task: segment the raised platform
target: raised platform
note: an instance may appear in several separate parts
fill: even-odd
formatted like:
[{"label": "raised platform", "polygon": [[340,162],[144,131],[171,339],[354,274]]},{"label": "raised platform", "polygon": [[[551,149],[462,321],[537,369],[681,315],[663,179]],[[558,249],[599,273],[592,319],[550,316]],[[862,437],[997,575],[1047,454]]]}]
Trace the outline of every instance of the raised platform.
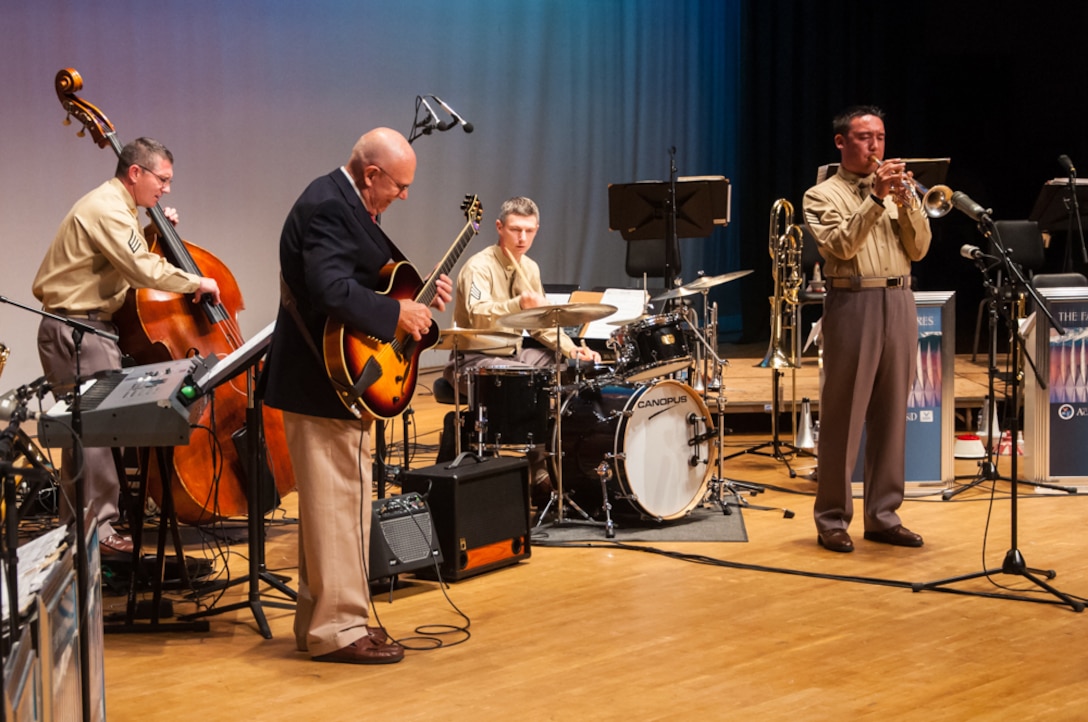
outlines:
[{"label": "raised platform", "polygon": [[[721,346],[720,354],[730,362],[723,375],[723,392],[731,409],[738,413],[753,413],[769,411],[772,397],[773,373],[771,369],[758,367],[766,352],[766,345]],[[964,416],[966,428],[973,428],[973,414],[966,413],[981,408],[988,391],[987,365],[984,358],[972,363],[969,353],[955,356],[954,369],[954,392],[957,415]],[[809,398],[814,412],[819,410],[819,370],[816,355],[805,355],[800,369],[783,371],[780,382],[780,401],[782,410],[789,410],[791,400]],[[1002,383],[996,390],[999,399],[1005,390]]]}]

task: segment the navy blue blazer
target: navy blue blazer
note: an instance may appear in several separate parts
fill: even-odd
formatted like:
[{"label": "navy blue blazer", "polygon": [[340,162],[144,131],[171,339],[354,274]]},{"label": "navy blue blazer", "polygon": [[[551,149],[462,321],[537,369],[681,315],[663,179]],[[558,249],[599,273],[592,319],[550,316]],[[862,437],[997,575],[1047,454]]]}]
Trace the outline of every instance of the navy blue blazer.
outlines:
[{"label": "navy blue blazer", "polygon": [[[399,311],[399,301],[375,292],[383,289],[379,272],[387,263],[405,259],[368,213],[344,172],[338,169],[313,181],[294,204],[285,222],[280,239],[280,270],[319,353],[326,319],[331,318],[361,332],[387,342],[394,339]],[[274,408],[325,418],[355,418],[337,396],[324,368],[307,343],[291,315],[281,304],[263,375],[265,403]]]}]

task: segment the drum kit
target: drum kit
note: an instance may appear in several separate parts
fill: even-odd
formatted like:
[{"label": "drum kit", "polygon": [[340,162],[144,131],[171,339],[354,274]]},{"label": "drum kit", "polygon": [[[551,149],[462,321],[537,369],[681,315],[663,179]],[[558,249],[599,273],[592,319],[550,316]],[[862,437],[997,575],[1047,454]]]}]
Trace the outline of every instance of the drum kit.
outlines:
[{"label": "drum kit", "polygon": [[[752,273],[743,271],[712,277],[702,277],[652,298],[673,303],[675,310],[618,321],[606,345],[616,353],[612,366],[570,362],[567,379],[563,379],[564,359],[557,347],[554,368],[515,366],[481,366],[463,373],[474,427],[473,449],[479,454],[526,453],[544,443],[555,488],[547,505],[537,511],[538,526],[555,504],[555,523],[570,521],[604,526],[607,538],[614,537],[613,508],[661,522],[681,518],[706,500],[716,501],[727,514],[721,471],[724,398],[718,393],[715,414],[708,408],[708,392],[726,364],[717,354],[717,312],[705,304],[708,289]],[[618,309],[608,304],[572,303],[523,310],[498,319],[505,328],[556,331],[606,318]],[[464,352],[513,348],[519,335],[488,330],[451,329],[444,332],[439,346]],[[677,299],[702,293],[705,328],[700,328],[698,313]],[[577,513],[582,519],[569,519],[568,509]],[[454,433],[460,455],[461,433]],[[458,393],[456,418],[461,419]]]}]

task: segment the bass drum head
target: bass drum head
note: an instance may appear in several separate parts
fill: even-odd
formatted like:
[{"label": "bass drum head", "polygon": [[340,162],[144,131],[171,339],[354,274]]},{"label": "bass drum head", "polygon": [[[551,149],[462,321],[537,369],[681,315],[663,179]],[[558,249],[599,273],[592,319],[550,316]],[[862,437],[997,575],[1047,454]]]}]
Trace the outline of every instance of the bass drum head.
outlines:
[{"label": "bass drum head", "polygon": [[626,415],[616,432],[614,450],[620,484],[634,505],[652,517],[667,520],[684,516],[701,501],[706,489],[710,472],[708,441],[704,440],[694,445],[688,444],[695,436],[706,433],[710,424],[710,412],[698,394],[690,386],[675,380],[664,380],[639,388],[630,398],[624,410]]}]

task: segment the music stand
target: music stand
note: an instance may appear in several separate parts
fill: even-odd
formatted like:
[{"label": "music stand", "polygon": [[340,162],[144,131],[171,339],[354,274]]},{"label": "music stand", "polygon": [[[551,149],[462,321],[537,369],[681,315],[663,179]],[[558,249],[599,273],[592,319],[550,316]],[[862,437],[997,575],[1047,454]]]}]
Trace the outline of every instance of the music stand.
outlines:
[{"label": "music stand", "polygon": [[1071,193],[1070,178],[1055,178],[1044,183],[1037,198],[1029,219],[1037,222],[1041,230],[1049,232],[1058,231],[1069,231],[1063,259],[1063,272],[1071,272],[1073,268],[1072,258],[1073,238],[1072,223],[1079,232],[1080,251],[1082,262],[1088,263],[1083,234],[1083,225],[1088,206],[1088,179],[1076,179],[1072,187],[1076,192]]},{"label": "music stand", "polygon": [[609,228],[620,232],[625,241],[644,246],[646,241],[661,241],[664,245],[664,252],[659,255],[658,275],[665,279],[666,288],[671,288],[673,280],[680,270],[679,250],[676,242],[678,238],[704,238],[710,236],[716,226],[726,226],[730,220],[731,188],[729,180],[721,176],[679,177],[675,182],[647,181],[623,184],[609,184]]},{"label": "music stand", "polygon": [[261,635],[267,639],[273,638],[262,605],[284,609],[295,609],[294,603],[279,601],[263,601],[260,586],[263,581],[293,600],[297,600],[297,593],[289,588],[282,578],[268,571],[265,565],[264,532],[261,492],[265,487],[266,465],[264,455],[265,449],[261,400],[256,393],[257,366],[270,344],[275,325],[274,321],[194,381],[202,393],[206,393],[245,370],[247,374],[248,401],[246,411],[246,452],[249,487],[247,491],[248,574],[245,578],[232,580],[218,586],[217,591],[246,582],[249,586],[247,600],[190,614],[178,618],[189,621],[248,607],[252,612]]}]

